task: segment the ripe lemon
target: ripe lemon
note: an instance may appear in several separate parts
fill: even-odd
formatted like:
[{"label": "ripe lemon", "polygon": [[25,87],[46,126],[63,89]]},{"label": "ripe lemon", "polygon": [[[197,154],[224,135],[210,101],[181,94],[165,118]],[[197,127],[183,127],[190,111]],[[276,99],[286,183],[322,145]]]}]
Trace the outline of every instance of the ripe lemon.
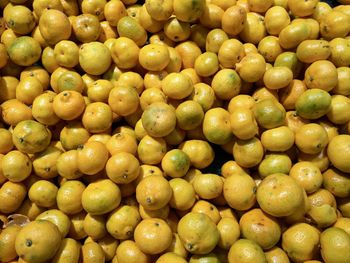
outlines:
[{"label": "ripe lemon", "polygon": [[251,240],[247,239],[239,239],[230,247],[228,255],[229,262],[246,263],[260,262],[263,263],[267,262],[263,251],[261,247],[255,242]]},{"label": "ripe lemon", "polygon": [[59,248],[61,243],[62,237],[60,232],[58,228],[54,224],[49,221],[45,220],[37,220],[31,222],[22,228],[18,234],[16,238],[15,246],[17,254],[24,260],[31,263],[41,262],[52,259]]},{"label": "ripe lemon", "polygon": [[210,252],[214,249],[217,244],[219,240],[219,232],[215,224],[207,215],[200,213],[190,212],[180,219],[177,229],[179,236],[183,243],[185,247],[190,253],[195,254],[206,254]]}]

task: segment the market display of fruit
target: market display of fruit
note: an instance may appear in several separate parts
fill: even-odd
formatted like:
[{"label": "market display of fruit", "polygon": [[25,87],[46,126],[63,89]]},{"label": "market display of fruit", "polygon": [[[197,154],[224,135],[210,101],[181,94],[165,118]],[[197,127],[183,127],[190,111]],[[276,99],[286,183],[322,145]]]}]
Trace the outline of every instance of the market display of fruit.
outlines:
[{"label": "market display of fruit", "polygon": [[0,263],[7,263],[244,263],[350,263],[350,1],[285,0],[0,0]]}]

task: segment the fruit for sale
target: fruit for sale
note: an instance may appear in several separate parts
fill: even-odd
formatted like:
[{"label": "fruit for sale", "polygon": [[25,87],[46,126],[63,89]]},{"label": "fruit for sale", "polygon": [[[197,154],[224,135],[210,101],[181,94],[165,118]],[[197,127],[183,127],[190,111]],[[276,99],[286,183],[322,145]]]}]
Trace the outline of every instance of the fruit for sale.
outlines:
[{"label": "fruit for sale", "polygon": [[85,262],[140,263],[163,262],[221,262],[236,263],[261,262],[348,263],[350,223],[350,87],[350,4],[349,0],[328,1],[308,0],[145,0],[51,0],[0,0],[1,13],[0,20],[0,261],[37,263],[56,262],[74,263]]}]

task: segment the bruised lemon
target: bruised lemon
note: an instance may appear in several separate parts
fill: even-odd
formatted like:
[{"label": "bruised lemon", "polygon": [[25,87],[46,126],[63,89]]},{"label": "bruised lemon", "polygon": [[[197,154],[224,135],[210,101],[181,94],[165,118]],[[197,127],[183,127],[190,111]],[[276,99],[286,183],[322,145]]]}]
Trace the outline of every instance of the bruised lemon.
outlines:
[{"label": "bruised lemon", "polygon": [[262,210],[257,208],[249,211],[243,214],[243,215],[240,219],[239,223],[242,234],[242,236],[255,242],[265,250],[269,249],[276,245],[279,240],[281,236],[281,229],[277,219],[264,213]]},{"label": "bruised lemon", "polygon": [[157,102],[150,104],[143,113],[141,118],[143,126],[149,135],[156,137],[162,137],[167,135],[171,133],[175,128],[176,122],[176,118],[175,111],[172,107],[167,104],[163,102]]},{"label": "bruised lemon", "polygon": [[289,175],[295,179],[304,189],[308,194],[312,193],[316,191],[321,187],[323,178],[320,169],[314,164],[310,162],[304,161],[302,162],[298,162],[293,165],[290,171]]},{"label": "bruised lemon", "polygon": [[38,122],[31,120],[27,120],[21,122],[17,124],[13,131],[12,136],[13,142],[17,149],[23,152],[28,153],[34,153],[42,151],[49,145],[51,138],[51,132],[45,126]]}]

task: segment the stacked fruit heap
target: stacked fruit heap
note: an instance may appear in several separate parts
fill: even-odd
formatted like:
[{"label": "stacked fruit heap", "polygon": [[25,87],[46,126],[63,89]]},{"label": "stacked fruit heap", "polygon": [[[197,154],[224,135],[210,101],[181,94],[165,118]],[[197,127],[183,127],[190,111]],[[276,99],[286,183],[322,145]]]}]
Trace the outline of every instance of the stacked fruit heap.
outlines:
[{"label": "stacked fruit heap", "polygon": [[[316,0],[148,0],[141,3],[134,0],[0,0],[2,15],[0,19],[0,218],[0,262],[55,262],[68,263],[87,262],[140,263],[149,262],[168,263],[197,262],[262,263],[267,262],[350,263],[350,4],[350,0],[341,0],[337,8]],[[224,151],[230,158],[221,162],[218,174],[207,169],[224,157]]]}]

